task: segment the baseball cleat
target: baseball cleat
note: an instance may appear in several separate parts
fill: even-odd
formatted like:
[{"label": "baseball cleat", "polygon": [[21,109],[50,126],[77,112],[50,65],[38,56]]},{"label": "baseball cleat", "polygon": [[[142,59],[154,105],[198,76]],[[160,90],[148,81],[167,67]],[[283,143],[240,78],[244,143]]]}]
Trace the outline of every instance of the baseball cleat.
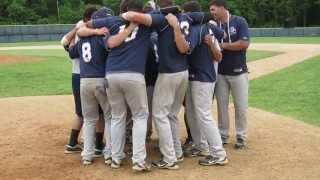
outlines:
[{"label": "baseball cleat", "polygon": [[184,151],[184,155],[187,157],[191,157],[204,156],[209,156],[210,154],[211,153],[207,150],[199,150],[196,148],[192,148]]},{"label": "baseball cleat", "polygon": [[226,156],[224,157],[220,157],[220,158],[218,157],[208,156],[203,159],[201,159],[198,161],[199,165],[207,166],[218,165],[226,165],[228,162],[228,160]]},{"label": "baseball cleat", "polygon": [[176,162],[170,163],[168,163],[163,160],[158,160],[160,161],[153,161],[152,164],[153,166],[161,169],[165,169],[174,170],[179,169],[179,167]]},{"label": "baseball cleat", "polygon": [[65,149],[64,153],[67,154],[81,153],[83,149],[83,147],[82,146],[78,144],[74,146],[72,146],[68,144],[68,145],[65,146],[66,149]]},{"label": "baseball cleat", "polygon": [[87,165],[91,165],[93,162],[93,160],[83,160],[82,164],[86,166]]},{"label": "baseball cleat", "polygon": [[98,158],[103,156],[103,150],[97,149],[95,149],[93,157]]},{"label": "baseball cleat", "polygon": [[133,170],[137,172],[139,172],[146,171],[146,172],[151,170],[151,168],[149,164],[148,166],[145,162],[144,164],[134,163],[132,167]]},{"label": "baseball cleat", "polygon": [[117,162],[116,160],[112,160],[110,167],[113,169],[117,169],[120,168],[121,164],[121,161]]},{"label": "baseball cleat", "polygon": [[234,147],[235,149],[240,150],[246,148],[246,144],[244,140],[239,138],[238,138],[236,143]]},{"label": "baseball cleat", "polygon": [[106,158],[105,159],[105,164],[110,166],[112,163],[112,158],[110,157]]}]

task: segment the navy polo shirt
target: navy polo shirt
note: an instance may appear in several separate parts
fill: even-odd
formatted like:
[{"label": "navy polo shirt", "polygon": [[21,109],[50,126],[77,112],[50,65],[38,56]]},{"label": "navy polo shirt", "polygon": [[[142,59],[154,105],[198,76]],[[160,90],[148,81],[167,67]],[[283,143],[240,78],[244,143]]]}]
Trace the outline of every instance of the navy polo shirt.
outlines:
[{"label": "navy polo shirt", "polygon": [[[223,58],[220,64],[219,63],[218,73],[224,75],[237,75],[248,72],[248,70],[246,62],[246,50],[235,51],[227,50],[223,50]],[[229,31],[228,33],[228,28],[226,23],[221,25],[223,29],[224,29],[227,34],[226,38],[223,41],[226,43],[230,42],[229,41],[228,34],[230,31],[230,38],[231,42],[234,42],[240,40],[249,41],[250,38],[249,33],[248,23],[246,21],[243,17],[233,15],[230,17],[229,28],[230,26]]]}]

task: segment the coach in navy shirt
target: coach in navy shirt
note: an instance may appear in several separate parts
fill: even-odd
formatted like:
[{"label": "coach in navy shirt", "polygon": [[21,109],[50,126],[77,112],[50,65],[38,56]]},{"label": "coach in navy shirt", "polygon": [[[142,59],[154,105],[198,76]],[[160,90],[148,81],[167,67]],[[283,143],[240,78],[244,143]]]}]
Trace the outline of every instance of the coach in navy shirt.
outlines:
[{"label": "coach in navy shirt", "polygon": [[225,0],[213,0],[210,5],[210,10],[214,17],[219,21],[218,25],[225,30],[227,37],[221,41],[221,47],[223,50],[223,61],[219,64],[218,79],[216,86],[216,95],[218,106],[218,120],[220,133],[224,144],[228,143],[229,133],[229,120],[228,109],[230,91],[234,100],[235,113],[236,137],[237,141],[235,145],[235,149],[241,149],[246,146],[247,128],[247,118],[248,96],[248,88],[249,84],[248,75],[248,69],[246,63],[246,51],[249,46],[249,33],[247,21],[242,17],[229,14]]}]

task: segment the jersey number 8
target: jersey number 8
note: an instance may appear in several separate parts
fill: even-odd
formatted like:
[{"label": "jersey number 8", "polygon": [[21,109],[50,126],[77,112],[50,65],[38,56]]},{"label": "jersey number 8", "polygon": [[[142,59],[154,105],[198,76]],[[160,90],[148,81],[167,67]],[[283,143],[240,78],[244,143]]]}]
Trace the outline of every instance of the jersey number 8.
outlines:
[{"label": "jersey number 8", "polygon": [[85,62],[87,62],[87,63],[91,61],[92,57],[91,51],[91,47],[90,43],[86,42],[87,43],[83,43],[82,46],[82,56]]}]

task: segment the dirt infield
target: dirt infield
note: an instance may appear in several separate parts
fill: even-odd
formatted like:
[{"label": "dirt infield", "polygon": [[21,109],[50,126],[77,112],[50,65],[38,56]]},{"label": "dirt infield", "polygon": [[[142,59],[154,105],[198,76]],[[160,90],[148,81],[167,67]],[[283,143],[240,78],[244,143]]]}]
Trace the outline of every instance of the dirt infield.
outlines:
[{"label": "dirt infield", "polygon": [[[197,165],[197,159],[187,158],[180,166],[180,170],[174,171],[168,171],[155,169],[151,172],[146,174],[134,174],[131,170],[130,161],[118,170],[112,170],[103,164],[103,159],[97,159],[94,165],[87,167],[80,165],[80,155],[64,155],[63,151],[69,135],[69,130],[73,116],[73,101],[72,96],[46,96],[40,97],[0,98],[0,180],[13,179],[113,179],[135,179],[139,180],[148,179],[160,180],[167,179],[202,179],[275,179],[320,179],[320,128],[313,126],[285,117],[253,108],[249,108],[249,134],[248,149],[241,151],[233,150],[234,138],[226,148],[230,161],[226,167],[204,167]],[[271,59],[261,60],[259,65],[250,63],[252,79],[271,72],[271,70],[264,67],[268,65],[269,61],[281,57],[281,62],[288,62],[282,68],[298,62],[290,53],[286,56],[280,55]],[[153,146],[155,142],[148,146],[152,159],[156,158]],[[289,46],[277,44],[279,51],[287,52],[281,49]],[[185,129],[181,126],[181,137],[185,137]],[[234,109],[230,106],[231,118],[233,118]],[[259,49],[261,45],[253,45],[252,48]],[[313,52],[312,56],[319,54],[319,52]],[[309,56],[309,52],[305,51],[305,56]],[[320,48],[314,44],[313,48]],[[297,44],[298,49],[303,48]],[[272,70],[280,69],[276,67]]]},{"label": "dirt infield", "polygon": [[1,55],[0,53],[0,64],[8,64],[25,63],[36,62],[40,60],[40,58],[37,58],[28,56],[24,56],[10,55]]},{"label": "dirt infield", "polygon": [[[181,165],[181,169],[176,171],[169,171],[154,169],[151,173],[140,175],[132,173],[129,161],[120,170],[112,170],[104,165],[102,159],[98,159],[93,166],[83,167],[80,163],[80,155],[64,155],[63,152],[69,133],[73,111],[73,101],[71,96],[54,96],[50,97],[29,97],[0,99],[0,160],[1,179],[92,179],[149,179],[160,180],[169,178],[176,179],[193,179],[197,178],[204,179],[318,179],[320,175],[319,167],[320,157],[320,128],[311,126],[298,121],[252,108],[249,109],[249,146],[247,150],[236,152],[232,147],[234,140],[226,147],[230,161],[229,165],[222,167],[204,167],[197,165],[196,159],[187,158]],[[181,137],[185,137],[185,129],[181,126]],[[152,151],[152,158],[155,158],[153,148],[149,146]]]}]

